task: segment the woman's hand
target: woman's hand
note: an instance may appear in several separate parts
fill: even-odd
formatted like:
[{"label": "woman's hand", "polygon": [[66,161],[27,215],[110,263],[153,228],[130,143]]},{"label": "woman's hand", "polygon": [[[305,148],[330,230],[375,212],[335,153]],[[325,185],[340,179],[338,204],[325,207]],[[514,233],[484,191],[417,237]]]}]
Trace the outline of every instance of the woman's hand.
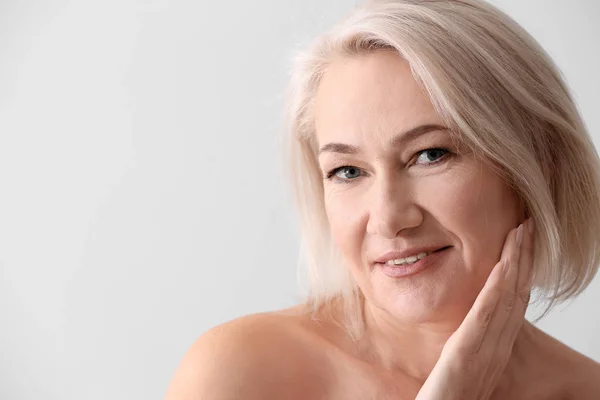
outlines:
[{"label": "woman's hand", "polygon": [[471,309],[460,326],[452,335],[444,346],[440,358],[418,394],[415,400],[488,400],[498,383],[511,355],[513,344],[524,321],[525,312],[528,305],[531,288],[530,284],[533,260],[533,222],[530,218],[521,226],[510,231],[505,242],[500,260],[495,266]]}]

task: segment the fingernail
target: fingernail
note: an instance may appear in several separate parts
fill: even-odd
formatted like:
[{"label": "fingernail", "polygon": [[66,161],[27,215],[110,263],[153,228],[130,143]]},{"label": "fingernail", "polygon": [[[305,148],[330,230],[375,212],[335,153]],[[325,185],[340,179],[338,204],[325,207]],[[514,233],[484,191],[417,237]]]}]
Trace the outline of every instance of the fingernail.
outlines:
[{"label": "fingernail", "polygon": [[523,224],[520,224],[517,230],[516,239],[517,248],[518,247],[520,247],[522,238]]},{"label": "fingernail", "polygon": [[528,222],[528,229],[530,234],[532,234],[534,230],[534,222],[532,218],[530,218]]}]

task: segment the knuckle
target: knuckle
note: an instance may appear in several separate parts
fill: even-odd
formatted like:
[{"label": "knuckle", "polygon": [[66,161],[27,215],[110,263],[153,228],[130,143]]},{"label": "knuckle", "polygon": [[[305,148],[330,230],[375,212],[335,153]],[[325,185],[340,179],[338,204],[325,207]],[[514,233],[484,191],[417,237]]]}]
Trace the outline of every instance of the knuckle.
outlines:
[{"label": "knuckle", "polygon": [[503,295],[504,291],[504,290],[499,284],[498,286],[494,286],[490,288],[491,295],[495,297],[499,297]]},{"label": "knuckle", "polygon": [[453,361],[456,367],[460,369],[461,370],[466,370],[470,364],[472,353],[467,350],[464,346],[460,346],[460,347],[456,349],[456,353]]},{"label": "knuckle", "polygon": [[454,347],[455,354],[459,357],[457,358],[468,364],[471,362],[471,358],[475,352],[475,343],[471,340],[463,340],[463,341],[456,343]]},{"label": "knuckle", "polygon": [[522,303],[526,305],[527,304],[529,304],[531,295],[531,292],[528,290],[524,290],[519,293],[519,298]]},{"label": "knuckle", "polygon": [[478,311],[476,317],[477,321],[483,326],[487,326],[492,317],[494,309],[491,307],[484,307]]},{"label": "knuckle", "polygon": [[512,310],[513,307],[516,299],[516,293],[510,291],[505,294],[504,303],[505,310],[508,311]]}]

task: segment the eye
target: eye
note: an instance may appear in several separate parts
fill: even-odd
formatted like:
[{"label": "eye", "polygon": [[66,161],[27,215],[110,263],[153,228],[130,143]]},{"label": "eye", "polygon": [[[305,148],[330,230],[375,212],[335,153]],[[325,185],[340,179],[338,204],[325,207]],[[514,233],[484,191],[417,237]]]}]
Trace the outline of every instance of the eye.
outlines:
[{"label": "eye", "polygon": [[426,149],[418,153],[419,155],[415,164],[422,164],[429,165],[434,164],[441,161],[449,152],[449,150],[442,148],[429,148],[431,149]]},{"label": "eye", "polygon": [[346,182],[350,180],[356,179],[360,174],[360,169],[356,167],[352,166],[342,166],[331,170],[326,174],[326,178],[330,180],[335,176],[337,181]]}]

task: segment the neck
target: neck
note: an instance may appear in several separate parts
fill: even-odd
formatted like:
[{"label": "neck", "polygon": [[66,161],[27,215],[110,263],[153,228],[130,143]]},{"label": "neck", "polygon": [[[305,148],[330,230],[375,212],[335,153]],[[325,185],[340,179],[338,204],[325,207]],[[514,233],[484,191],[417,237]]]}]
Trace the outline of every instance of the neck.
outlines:
[{"label": "neck", "polygon": [[[460,313],[454,316],[425,322],[409,323],[399,321],[388,313],[371,305],[366,301],[364,307],[365,332],[358,343],[361,355],[370,363],[384,368],[392,373],[397,372],[405,374],[422,383],[427,379],[440,357],[443,348],[449,338],[457,330],[465,316]],[[526,320],[516,340],[513,355],[522,347],[516,343],[526,342],[529,346],[533,341],[532,334],[535,328]]]},{"label": "neck", "polygon": [[364,305],[365,332],[360,341],[361,353],[372,363],[377,364],[391,372],[398,371],[406,374],[420,381],[425,381],[438,361],[442,350],[448,339],[461,323],[464,315],[440,320],[409,323],[400,321],[384,311],[370,305],[368,301]]}]

